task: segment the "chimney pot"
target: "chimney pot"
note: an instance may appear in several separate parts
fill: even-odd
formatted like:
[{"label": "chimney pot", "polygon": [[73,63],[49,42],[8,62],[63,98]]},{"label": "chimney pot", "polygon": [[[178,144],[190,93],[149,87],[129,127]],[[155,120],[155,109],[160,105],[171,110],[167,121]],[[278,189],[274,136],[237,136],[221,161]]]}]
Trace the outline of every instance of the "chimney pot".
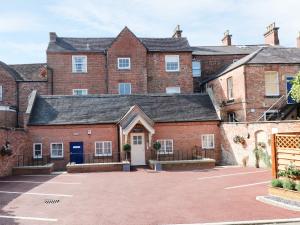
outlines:
[{"label": "chimney pot", "polygon": [[273,22],[273,23],[267,26],[266,28],[266,32],[264,34],[265,40],[265,44],[270,45],[279,45],[279,38],[278,33],[279,27],[276,27],[275,22]]},{"label": "chimney pot", "polygon": [[173,38],[181,38],[182,34],[182,30],[180,29],[180,25],[177,25],[174,31],[174,33],[172,37]]},{"label": "chimney pot", "polygon": [[229,30],[226,30],[224,33],[224,38],[223,36],[222,42],[224,46],[231,46],[232,43],[231,42],[232,35],[230,34]]},{"label": "chimney pot", "polygon": [[58,35],[54,32],[50,32],[49,34],[50,38],[50,42],[56,42],[57,36]]}]

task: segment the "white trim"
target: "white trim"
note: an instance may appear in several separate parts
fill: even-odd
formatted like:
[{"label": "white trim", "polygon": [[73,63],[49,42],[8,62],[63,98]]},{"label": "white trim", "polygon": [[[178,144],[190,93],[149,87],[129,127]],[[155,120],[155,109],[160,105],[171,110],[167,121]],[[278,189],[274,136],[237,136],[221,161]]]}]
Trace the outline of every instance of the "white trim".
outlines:
[{"label": "white trim", "polygon": [[[88,95],[88,89],[72,89],[72,94],[76,96]],[[86,92],[86,93],[78,95],[79,94],[75,94],[75,91],[82,91]]]},{"label": "white trim", "polygon": [[139,122],[152,134],[156,133],[154,132],[156,131],[152,128],[154,127],[149,126],[149,124],[139,115],[137,115],[129,125],[124,129],[123,128],[123,133],[124,135],[128,135],[128,134],[137,123]]},{"label": "white trim", "polygon": [[[213,134],[202,134],[201,137],[201,143],[202,149],[214,149],[215,147],[215,135]],[[212,136],[213,138],[213,147],[210,147],[204,146],[204,137],[207,136]]]},{"label": "white trim", "polygon": [[[233,100],[234,99],[233,88],[233,77],[231,76],[226,79],[227,91],[227,99],[229,100]],[[231,81],[231,87],[229,90],[229,85],[228,84],[229,82],[227,81]],[[229,91],[230,89],[231,91],[232,92]],[[231,95],[231,96],[228,95],[232,94]]]},{"label": "white trim", "polygon": [[166,93],[169,94],[180,94],[181,93],[181,89],[180,86],[175,86],[171,87],[166,87]]},{"label": "white trim", "polygon": [[[33,158],[36,159],[41,159],[42,157],[42,150],[43,146],[42,148],[42,143],[33,143]],[[35,153],[35,147],[36,145],[40,145],[41,147],[41,153],[40,157],[37,157]]]},{"label": "white trim", "polygon": [[[180,70],[180,60],[179,55],[165,55],[165,71],[168,72],[179,72]],[[167,63],[172,61],[169,59],[172,58],[174,59],[175,58],[177,59],[178,67],[176,70],[173,70],[167,69]],[[172,62],[174,62],[173,60]]]},{"label": "white trim", "polygon": [[[276,71],[266,71],[264,72],[265,92],[265,96],[278,96],[280,95],[279,84],[279,73]],[[266,84],[266,75],[268,74],[276,74],[276,78],[277,78],[276,82],[277,86],[277,90],[275,91],[278,93],[273,94],[269,94],[267,93]]]},{"label": "white trim", "polygon": [[[95,156],[112,156],[112,141],[95,141]],[[99,144],[102,143],[102,147],[105,147],[103,146],[105,142],[106,143],[110,143],[110,152],[109,154],[105,154],[104,152],[104,148],[102,150],[103,153],[101,154],[97,154],[97,144]]]},{"label": "white trim", "polygon": [[173,139],[160,139],[156,140],[156,141],[161,143],[161,148],[162,146],[162,142],[164,142],[164,143],[166,147],[166,141],[170,141],[172,144],[172,151],[170,152],[166,152],[166,149],[162,149],[162,148],[158,151],[158,154],[163,155],[173,154],[174,152],[174,143]]},{"label": "white trim", "polygon": [[[202,66],[201,61],[197,60],[192,60],[192,75],[194,77],[201,77],[202,72],[201,67]],[[199,63],[200,67],[199,69],[194,69],[193,66],[193,62],[195,62]],[[195,70],[199,70],[200,72],[200,74],[196,74],[196,76],[193,72]]]},{"label": "white trim", "polygon": [[[54,143],[50,143],[50,157],[54,159],[59,159],[64,157],[64,147],[63,142],[52,142]],[[62,146],[62,156],[53,156],[52,153],[52,149],[53,151],[52,146],[54,144],[61,144]]]},{"label": "white trim", "polygon": [[[132,90],[131,85],[131,83],[122,83],[118,83],[118,87],[119,95],[130,95]],[[121,91],[121,86],[122,84],[125,85],[125,84],[129,85],[129,90],[130,90],[128,94],[121,94],[120,91],[121,93],[120,89]]]},{"label": "white trim", "polygon": [[[131,61],[130,57],[118,57],[117,60],[117,66],[119,70],[130,70],[131,68]],[[120,60],[122,59],[130,61],[129,62],[129,63],[128,67],[120,67]]]},{"label": "white trim", "polygon": [[[87,73],[87,56],[85,55],[72,55],[72,73]],[[83,62],[84,68],[83,66],[83,71],[77,71],[76,68],[75,58],[78,58],[81,57],[84,59]]]}]

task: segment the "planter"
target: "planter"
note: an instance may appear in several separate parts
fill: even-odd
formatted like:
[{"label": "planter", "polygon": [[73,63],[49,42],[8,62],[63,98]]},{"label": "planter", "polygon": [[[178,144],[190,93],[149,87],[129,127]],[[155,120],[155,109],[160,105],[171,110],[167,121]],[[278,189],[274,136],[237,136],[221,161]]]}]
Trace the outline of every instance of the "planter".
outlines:
[{"label": "planter", "polygon": [[268,188],[268,193],[271,195],[279,197],[290,200],[296,201],[300,201],[300,192],[298,191],[294,191],[281,188],[271,187]]},{"label": "planter", "polygon": [[130,172],[130,162],[128,161],[123,161],[123,171],[126,172]]},{"label": "planter", "polygon": [[161,171],[162,170],[160,162],[156,162],[154,166],[156,167],[154,168],[156,172],[157,171]]}]

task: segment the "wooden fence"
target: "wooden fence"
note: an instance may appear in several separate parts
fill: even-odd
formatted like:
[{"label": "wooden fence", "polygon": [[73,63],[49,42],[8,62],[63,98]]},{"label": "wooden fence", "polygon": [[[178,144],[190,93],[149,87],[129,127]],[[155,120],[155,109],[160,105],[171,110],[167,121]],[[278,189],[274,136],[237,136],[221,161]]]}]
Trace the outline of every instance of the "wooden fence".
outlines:
[{"label": "wooden fence", "polygon": [[300,133],[282,133],[280,134],[274,134],[272,138],[272,174],[273,178],[277,178],[278,171],[286,169],[284,168],[291,163],[293,163],[296,167],[300,168]]}]

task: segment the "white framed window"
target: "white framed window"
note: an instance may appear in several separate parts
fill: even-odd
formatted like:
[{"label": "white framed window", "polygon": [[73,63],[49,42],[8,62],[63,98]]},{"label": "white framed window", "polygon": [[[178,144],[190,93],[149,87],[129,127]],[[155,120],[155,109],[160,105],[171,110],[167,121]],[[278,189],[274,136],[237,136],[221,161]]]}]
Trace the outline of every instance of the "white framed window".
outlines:
[{"label": "white framed window", "polygon": [[180,70],[179,67],[179,55],[166,55],[165,58],[165,70],[168,72],[178,72]]},{"label": "white framed window", "polygon": [[129,57],[121,57],[123,58],[118,58],[118,69],[122,70],[124,70],[122,69],[127,70],[131,68],[131,64],[130,59]]},{"label": "white framed window", "polygon": [[51,143],[51,158],[63,158],[64,153],[63,150],[63,143]]},{"label": "white framed window", "polygon": [[88,89],[73,89],[73,95],[88,95]]},{"label": "white framed window", "polygon": [[81,55],[73,55],[72,58],[72,72],[75,73],[87,73],[87,56]]},{"label": "white framed window", "polygon": [[214,149],[215,145],[214,140],[214,134],[203,134],[202,137],[202,148],[205,149]]},{"label": "white framed window", "polygon": [[0,85],[0,101],[3,101],[3,87],[4,86]]},{"label": "white framed window", "polygon": [[268,96],[278,96],[279,94],[279,77],[277,72],[275,71],[267,71],[269,72],[265,72],[265,95]]},{"label": "white framed window", "polygon": [[42,143],[33,143],[33,158],[37,159],[42,158]]},{"label": "white framed window", "polygon": [[119,83],[119,94],[122,95],[130,95],[131,93],[131,83]]},{"label": "white framed window", "polygon": [[232,100],[233,98],[233,79],[234,78],[231,77],[227,78],[227,96],[228,100]]},{"label": "white framed window", "polygon": [[142,139],[144,138],[140,135],[133,135],[133,144],[136,145],[140,145],[143,143]]},{"label": "white framed window", "polygon": [[95,144],[95,156],[112,156],[112,141],[96,141]]},{"label": "white framed window", "polygon": [[193,77],[201,77],[201,62],[199,61],[192,61],[192,71]]},{"label": "white framed window", "polygon": [[174,94],[181,93],[180,87],[167,87],[166,89],[166,93],[169,94]]},{"label": "white framed window", "polygon": [[161,145],[161,147],[158,153],[161,154],[173,154],[173,140],[171,139],[160,139],[162,140],[157,140]]}]

